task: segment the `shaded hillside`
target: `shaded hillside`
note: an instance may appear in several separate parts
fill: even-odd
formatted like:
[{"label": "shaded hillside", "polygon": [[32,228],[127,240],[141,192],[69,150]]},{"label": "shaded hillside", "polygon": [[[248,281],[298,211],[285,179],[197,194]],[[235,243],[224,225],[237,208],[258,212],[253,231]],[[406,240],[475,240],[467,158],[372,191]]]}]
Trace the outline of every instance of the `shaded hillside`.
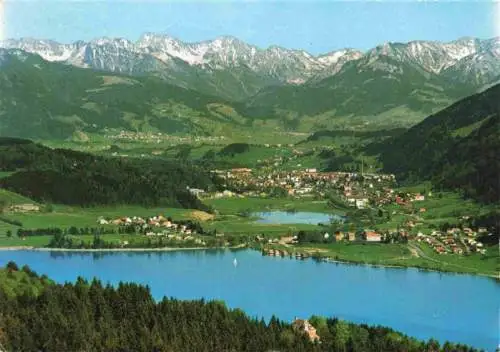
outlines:
[{"label": "shaded hillside", "polygon": [[207,209],[200,201],[186,190],[187,186],[207,189],[216,187],[215,180],[211,175],[197,167],[185,163],[171,162],[149,159],[144,160],[134,159],[106,158],[79,152],[61,149],[51,149],[32,143],[13,143],[8,144],[0,142],[0,171],[19,171],[0,179],[0,187],[23,195],[39,201],[89,206],[103,204],[137,204],[149,206],[155,205]]},{"label": "shaded hillside", "polygon": [[434,182],[447,188],[458,189],[462,190],[466,196],[479,199],[488,202],[500,202],[500,115],[498,113],[489,118],[476,130],[466,137],[459,141],[445,153],[438,164],[434,166],[432,174]]},{"label": "shaded hillside", "polygon": [[430,114],[437,108],[442,108],[459,98],[475,92],[475,87],[450,81],[422,69],[417,66],[396,60],[388,56],[378,55],[374,57],[368,56],[361,59],[347,63],[337,75],[316,82],[312,82],[299,86],[292,86],[272,87],[264,89],[248,101],[247,106],[250,112],[265,114],[264,106],[268,108],[268,112],[279,110],[283,110],[311,116],[322,114],[329,112],[331,116],[375,116],[397,108],[405,107],[410,113],[421,114]]},{"label": "shaded hillside", "polygon": [[0,135],[47,139],[52,138],[67,138],[76,131],[97,132],[112,128],[136,131],[158,131],[172,133],[208,133],[219,124],[239,124],[232,117],[212,112],[211,104],[217,103],[224,107],[224,100],[169,84],[159,78],[151,77],[131,77],[69,66],[59,63],[52,63],[42,60],[39,56],[13,50],[7,51],[0,48]]},{"label": "shaded hillside", "polygon": [[[32,292],[14,287],[7,293],[0,284],[0,346],[7,351],[153,351],[161,352],[204,351],[316,351],[383,351],[387,352],[400,351],[417,352],[464,351],[475,352],[474,348],[447,343],[442,347],[434,340],[423,342],[384,327],[349,323],[336,319],[313,317],[311,321],[321,339],[321,343],[312,343],[305,334],[294,328],[291,324],[272,317],[269,322],[249,317],[239,309],[229,309],[220,301],[183,301],[165,298],[155,302],[148,287],[132,283],[119,283],[116,288],[94,279],[91,283],[79,277],[76,282],[62,285],[50,283],[44,278],[39,278],[26,267],[22,271],[31,272],[29,281],[21,281],[26,285],[35,287]],[[0,276],[15,277],[28,275],[19,271],[15,263],[10,262],[5,270],[0,269]],[[10,280],[9,287],[15,286],[18,280]]]},{"label": "shaded hillside", "polygon": [[332,140],[339,137],[349,137],[358,138],[363,140],[378,139],[382,139],[399,135],[406,131],[406,129],[400,128],[396,128],[389,130],[367,131],[345,130],[321,130],[314,133],[304,140],[296,144],[298,145],[314,141],[319,141],[323,139],[328,140]]},{"label": "shaded hillside", "polygon": [[498,173],[500,169],[499,161],[500,133],[499,125],[500,107],[500,84],[480,93],[469,97],[458,102],[434,115],[429,117],[403,134],[378,145],[370,146],[371,151],[375,153],[379,152],[386,171],[394,173],[400,178],[412,181],[417,180],[434,178],[435,182],[444,186],[463,189],[468,195],[487,201],[499,201]]}]

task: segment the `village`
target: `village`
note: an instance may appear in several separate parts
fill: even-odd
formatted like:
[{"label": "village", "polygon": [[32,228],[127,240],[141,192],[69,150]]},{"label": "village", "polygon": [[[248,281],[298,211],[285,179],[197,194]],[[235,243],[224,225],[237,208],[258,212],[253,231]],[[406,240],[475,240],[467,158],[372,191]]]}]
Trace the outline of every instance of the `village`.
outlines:
[{"label": "village", "polygon": [[[390,174],[363,174],[343,172],[320,172],[316,169],[309,168],[304,170],[280,171],[273,170],[267,171],[244,168],[235,168],[228,170],[213,170],[212,172],[224,179],[227,190],[210,194],[200,189],[188,189],[194,194],[203,199],[208,198],[284,197],[325,199],[333,194],[335,198],[347,208],[376,211],[388,218],[401,215],[406,219],[400,226],[378,230],[367,228],[355,231],[336,231],[332,234],[325,232],[321,234],[325,243],[332,242],[402,243],[406,243],[410,240],[429,245],[437,254],[446,254],[467,255],[471,253],[486,254],[486,250],[481,242],[476,241],[476,236],[488,234],[488,230],[483,227],[474,230],[467,226],[453,227],[444,231],[424,229],[425,219],[421,216],[429,210],[425,207],[417,205],[426,201],[426,197],[432,198],[432,192],[423,193],[417,192],[398,192],[395,176]],[[271,244],[284,242],[280,237],[264,240]],[[289,236],[287,244],[297,244],[297,236],[291,239]]]},{"label": "village", "polygon": [[109,130],[105,129],[106,134],[104,135],[105,139],[127,142],[136,142],[152,144],[169,143],[173,145],[184,143],[217,143],[225,140],[225,136],[193,136],[189,135],[183,136],[178,136],[159,132],[155,133],[149,132],[136,132],[123,130],[119,131]]},{"label": "village", "polygon": [[[199,223],[189,220],[179,221],[175,222],[171,217],[165,217],[162,215],[158,215],[147,218],[138,216],[126,217],[120,217],[113,219],[107,219],[103,217],[98,218],[97,223],[100,225],[113,225],[119,228],[118,233],[125,234],[140,234],[147,237],[163,237],[169,240],[176,241],[188,241],[200,246],[205,246],[207,243],[200,238],[195,236],[205,234]],[[123,242],[122,245],[126,246],[129,243]]]},{"label": "village", "polygon": [[[394,192],[393,188],[395,181],[394,175],[384,174],[363,174],[343,172],[319,172],[314,167],[303,170],[282,171],[272,170],[268,172],[254,171],[249,168],[236,168],[229,170],[213,170],[212,172],[225,180],[227,188],[234,192],[228,193],[219,192],[208,196],[217,197],[230,196],[236,194],[242,196],[267,196],[274,193],[278,193],[282,195],[297,197],[307,197],[314,196],[323,197],[334,189],[346,202],[350,206],[362,209],[371,204],[377,205],[389,203]],[[204,193],[197,190],[197,194]]]},{"label": "village", "polygon": [[416,237],[416,242],[424,242],[431,246],[437,254],[468,254],[472,252],[477,252],[483,254],[487,254],[483,244],[475,239],[478,235],[487,233],[487,228],[479,228],[477,232],[469,228],[450,228],[445,233],[437,231],[433,231],[430,235],[424,235],[423,233],[419,232]]}]

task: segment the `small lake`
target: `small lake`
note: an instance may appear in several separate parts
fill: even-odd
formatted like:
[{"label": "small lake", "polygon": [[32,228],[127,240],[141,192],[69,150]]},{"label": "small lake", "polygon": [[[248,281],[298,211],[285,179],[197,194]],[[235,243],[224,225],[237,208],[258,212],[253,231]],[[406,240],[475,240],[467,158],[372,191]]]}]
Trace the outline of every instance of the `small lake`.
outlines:
[{"label": "small lake", "polygon": [[324,213],[314,212],[301,212],[272,211],[268,212],[260,212],[252,213],[252,216],[258,217],[257,223],[270,224],[307,224],[316,225],[320,223],[327,224],[333,219],[341,220],[343,218],[337,215]]},{"label": "small lake", "polygon": [[[208,250],[165,252],[86,252],[26,251],[0,251],[0,265],[4,266],[9,260],[14,260],[20,266],[26,264],[39,273],[44,273],[58,282],[73,281],[79,276],[89,279],[97,277],[114,285],[121,281],[130,281],[149,285],[153,296],[158,299],[167,296],[182,299],[222,299],[231,307],[239,307],[252,316],[269,318],[274,314],[282,319],[290,321],[295,317],[308,317],[313,314],[338,317],[353,322],[384,325],[421,339],[435,338],[441,342],[448,340],[494,351],[498,343],[499,329],[498,323],[500,284],[494,280],[477,276],[420,271],[416,269],[397,269],[381,268],[359,265],[337,264],[262,256],[260,252],[249,250]],[[232,265],[236,257],[238,266]]]}]

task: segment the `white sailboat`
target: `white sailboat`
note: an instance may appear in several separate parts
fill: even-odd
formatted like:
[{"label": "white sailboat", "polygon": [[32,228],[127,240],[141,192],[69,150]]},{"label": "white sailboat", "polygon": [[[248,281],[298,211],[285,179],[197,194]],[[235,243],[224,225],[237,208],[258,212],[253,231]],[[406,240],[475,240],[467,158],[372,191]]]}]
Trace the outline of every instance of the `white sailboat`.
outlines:
[{"label": "white sailboat", "polygon": [[237,260],[238,259],[234,258],[233,263],[233,264],[235,268],[238,264]]}]

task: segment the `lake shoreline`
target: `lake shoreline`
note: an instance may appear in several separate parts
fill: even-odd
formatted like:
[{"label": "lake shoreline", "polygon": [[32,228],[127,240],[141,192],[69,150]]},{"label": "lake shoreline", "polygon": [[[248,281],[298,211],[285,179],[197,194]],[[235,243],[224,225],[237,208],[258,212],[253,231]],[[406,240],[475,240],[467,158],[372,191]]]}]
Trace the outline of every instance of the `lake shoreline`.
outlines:
[{"label": "lake shoreline", "polygon": [[96,248],[98,249],[90,248],[84,248],[80,249],[76,248],[53,248],[45,247],[23,246],[12,246],[8,247],[0,247],[0,251],[20,251],[24,250],[37,251],[47,251],[70,252],[162,252],[185,251],[221,249],[239,249],[244,248],[243,246],[225,247],[215,247],[211,248],[203,247],[171,247],[149,248]]},{"label": "lake shoreline", "polygon": [[[411,268],[416,269],[421,271],[442,273],[449,274],[455,274],[477,276],[485,277],[500,281],[500,275],[498,275],[480,272],[472,272],[452,270],[441,269],[435,268],[429,268],[412,265],[391,264],[387,264],[364,262],[353,260],[348,260],[336,259],[332,257],[326,256],[315,257],[309,254],[306,258],[321,262],[335,264],[339,264],[359,266],[366,266],[378,268],[403,269],[407,269]],[[273,257],[289,259],[295,259],[293,255],[282,257],[284,256],[270,256]],[[296,253],[302,253],[301,251]]]},{"label": "lake shoreline", "polygon": [[424,268],[416,266],[409,266],[390,264],[382,264],[368,263],[364,263],[353,261],[345,261],[329,258],[323,258],[319,260],[322,262],[334,264],[361,265],[369,266],[379,268],[404,269],[416,269],[420,271],[441,273],[450,274],[469,275],[485,277],[491,278],[496,280],[500,280],[500,276],[490,275],[492,274],[464,272],[449,270],[443,270],[428,268]]},{"label": "lake shoreline", "polygon": [[[224,250],[241,249],[246,248],[252,250],[260,251],[261,250],[243,245],[237,246],[229,247],[216,247],[212,248],[202,247],[172,247],[150,248],[101,248],[97,249],[57,248],[27,246],[18,246],[0,247],[0,251],[22,251],[24,250],[35,251],[69,252],[87,252],[92,253],[115,252],[164,252],[187,251],[214,250]],[[409,266],[389,264],[381,264],[342,260],[326,257],[315,259],[321,262],[332,264],[337,264],[361,266],[366,266],[378,268],[401,269],[406,269],[411,268],[429,272],[436,272],[448,274],[456,274],[478,276],[500,280],[500,276],[483,273],[476,273],[447,270],[441,270],[433,268],[423,268],[416,266]],[[311,256],[310,259],[315,260]]]},{"label": "lake shoreline", "polygon": [[[250,314],[269,319],[273,315],[281,319],[292,321],[295,315],[306,318],[312,315],[336,316],[341,319],[360,323],[384,325],[403,332],[408,335],[427,339],[432,336],[442,343],[447,340],[483,347],[494,346],[490,343],[493,327],[486,325],[496,312],[490,310],[498,291],[497,283],[479,276],[445,275],[413,269],[404,271],[393,268],[376,268],[370,265],[347,265],[343,263],[329,264],[312,260],[294,260],[266,257],[254,250],[174,251],[127,252],[109,251],[93,252],[55,251],[46,250],[0,251],[0,261],[4,265],[13,260],[21,268],[24,264],[37,273],[45,273],[59,283],[74,282],[76,277],[80,277],[90,282],[95,278],[106,284],[117,285],[121,282],[137,282],[150,287],[155,300],[161,301],[165,296],[180,299],[223,299],[229,307],[242,309]],[[366,306],[358,303],[371,293],[384,302]],[[465,316],[471,314],[470,318],[484,323],[488,330],[474,326],[473,334]],[[457,331],[446,330],[447,326],[453,323],[460,318]],[[267,296],[265,305],[255,301],[254,297]],[[417,324],[422,318],[429,319],[433,325]],[[482,293],[484,297],[478,302],[469,298]],[[449,300],[450,293],[456,293],[456,300]],[[393,308],[388,316],[386,307],[391,304]],[[335,292],[335,299],[331,299],[327,292]],[[298,278],[304,284],[298,285],[294,281]],[[303,296],[314,299],[303,300]]]}]

